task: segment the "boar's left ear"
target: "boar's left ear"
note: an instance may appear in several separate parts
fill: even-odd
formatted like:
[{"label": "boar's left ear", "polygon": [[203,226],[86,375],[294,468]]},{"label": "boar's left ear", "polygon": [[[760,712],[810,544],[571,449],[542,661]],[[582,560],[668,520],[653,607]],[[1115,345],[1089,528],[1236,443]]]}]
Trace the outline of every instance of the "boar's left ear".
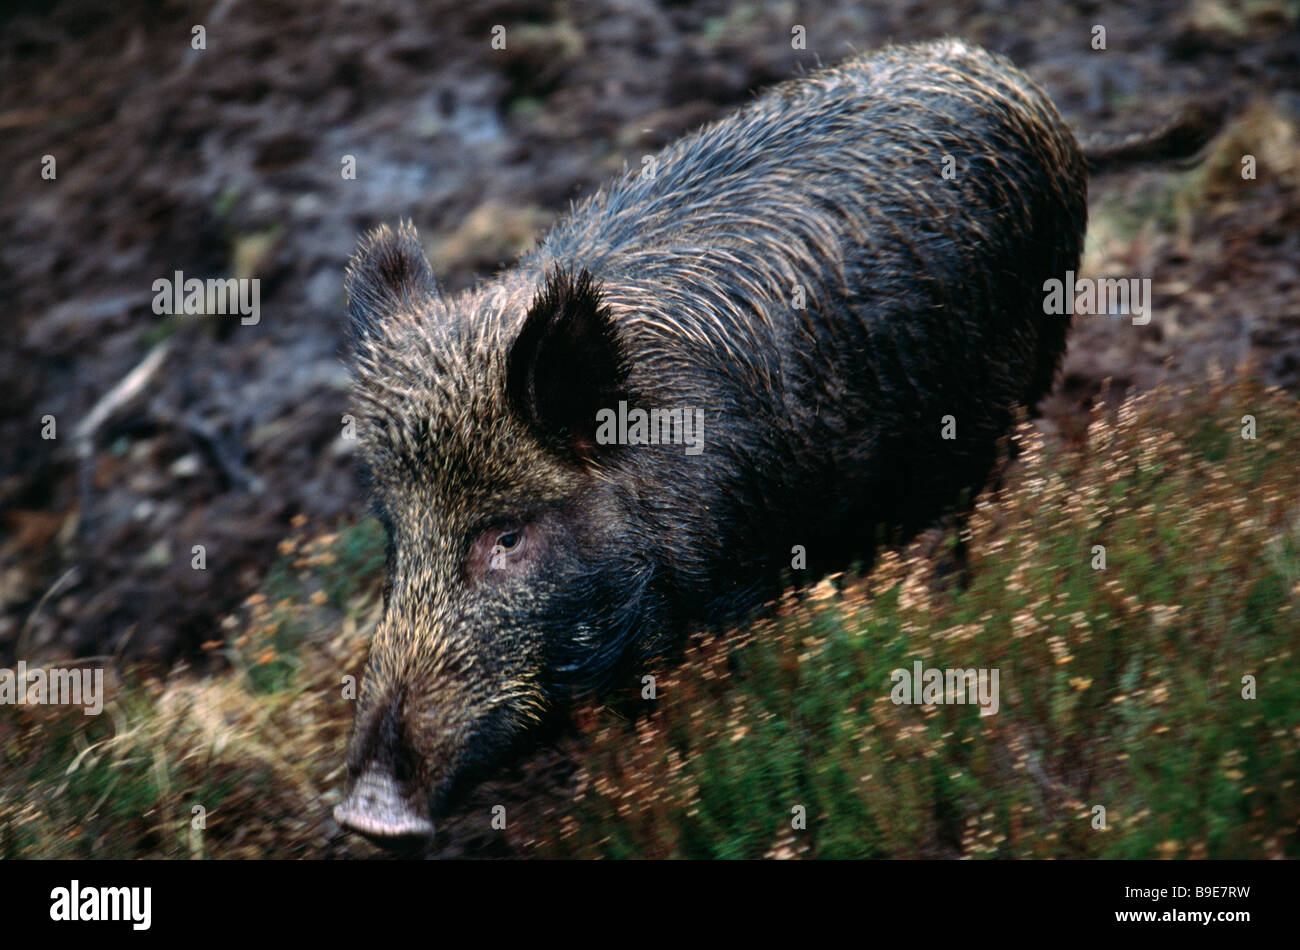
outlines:
[{"label": "boar's left ear", "polygon": [[438,286],[414,225],[408,221],[401,224],[395,234],[385,225],[367,234],[348,266],[345,277],[345,287],[349,301],[350,335],[354,347],[381,339],[392,321],[415,316],[424,301],[440,296]]},{"label": "boar's left ear", "polygon": [[594,459],[614,448],[597,443],[598,412],[604,408],[617,412],[619,400],[628,400],[626,357],[618,331],[591,275],[584,269],[575,275],[572,271],[552,270],[535,299],[510,352],[507,365],[507,391],[513,407],[543,441],[577,461]]}]

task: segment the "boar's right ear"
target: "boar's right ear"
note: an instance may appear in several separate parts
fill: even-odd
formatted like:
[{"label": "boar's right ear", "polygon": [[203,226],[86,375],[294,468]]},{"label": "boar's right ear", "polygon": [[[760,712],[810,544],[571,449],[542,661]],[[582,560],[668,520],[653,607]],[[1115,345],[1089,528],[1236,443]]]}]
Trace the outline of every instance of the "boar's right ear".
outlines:
[{"label": "boar's right ear", "polygon": [[426,258],[414,225],[409,221],[401,223],[395,235],[386,225],[367,234],[348,266],[345,277],[345,288],[349,302],[349,331],[354,348],[383,337],[386,325],[393,319],[413,315],[428,297],[438,298],[439,290],[431,266]]},{"label": "boar's right ear", "polygon": [[507,388],[510,401],[522,418],[545,443],[577,462],[592,460],[614,448],[597,443],[597,413],[606,408],[617,412],[619,402],[629,398],[626,386],[628,370],[624,349],[616,326],[592,276],[584,269],[575,275],[572,271],[552,270],[535,299],[508,356]]}]

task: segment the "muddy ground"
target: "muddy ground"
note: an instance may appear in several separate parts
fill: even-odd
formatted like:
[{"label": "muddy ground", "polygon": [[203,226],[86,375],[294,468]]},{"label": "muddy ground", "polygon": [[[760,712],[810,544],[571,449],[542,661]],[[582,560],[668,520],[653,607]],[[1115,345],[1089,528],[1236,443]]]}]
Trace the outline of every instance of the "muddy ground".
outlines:
[{"label": "muddy ground", "polygon": [[[362,514],[351,443],[339,437],[348,399],[342,363],[342,270],[361,230],[408,216],[421,228],[442,282],[454,291],[508,262],[576,199],[649,152],[779,80],[885,42],[956,34],[1008,55],[1041,82],[1081,133],[1151,128],[1189,102],[1217,98],[1230,104],[1230,123],[1199,172],[1151,170],[1094,181],[1086,273],[1152,276],[1156,303],[1150,326],[1097,318],[1079,323],[1057,392],[1044,403],[1044,427],[1069,433],[1108,377],[1115,392],[1244,368],[1293,391],[1300,386],[1300,2],[1275,0],[1124,3],[946,2],[759,4],[640,2],[182,2],[12,3],[0,17],[0,296],[7,310],[0,353],[0,531],[0,660],[68,652],[173,659],[218,636],[219,622],[258,584],[295,515],[327,528]],[[236,316],[174,318],[152,312],[153,282],[180,269],[187,277],[260,277],[260,322],[244,326]],[[807,49],[791,49],[793,24],[806,26]],[[491,29],[507,26],[507,49],[492,49]],[[1239,160],[1254,155],[1258,176],[1242,180]],[[206,571],[191,569],[193,546],[205,546]],[[1106,27],[1106,50],[1092,49],[1093,25]],[[194,25],[206,28],[206,50],[191,48]],[[341,174],[346,155],[355,158],[356,178]],[[49,155],[57,178],[41,177]],[[41,438],[51,416],[57,438]]]}]

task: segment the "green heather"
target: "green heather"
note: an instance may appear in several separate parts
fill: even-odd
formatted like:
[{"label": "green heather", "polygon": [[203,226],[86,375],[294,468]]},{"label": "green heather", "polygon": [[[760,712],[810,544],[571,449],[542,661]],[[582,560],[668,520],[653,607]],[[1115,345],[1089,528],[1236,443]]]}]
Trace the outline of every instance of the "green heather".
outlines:
[{"label": "green heather", "polygon": [[[604,706],[579,710],[580,733],[564,746],[577,765],[561,789],[510,804],[506,831],[490,831],[486,805],[448,821],[439,836],[452,852],[558,857],[1300,857],[1300,472],[1295,453],[1300,407],[1287,396],[1246,383],[1210,382],[1196,392],[1159,391],[1128,402],[1112,417],[1095,414],[1083,445],[1042,440],[1027,426],[1000,490],[983,495],[969,525],[969,583],[962,588],[932,536],[884,556],[866,577],[841,577],[781,602],[774,614],[726,638],[697,638],[683,665],[658,671],[649,713],[633,717]],[[358,674],[379,609],[383,533],[369,520],[328,535],[289,538],[260,592],[213,637],[208,673],[178,668],[167,677],[117,670],[103,716],[49,707],[0,707],[0,857],[311,857],[372,854],[370,846],[336,832],[327,818],[338,788],[353,704],[342,696],[344,675]],[[890,673],[920,661],[927,667],[997,668],[1001,708],[988,717],[971,705],[895,705]],[[1242,439],[1242,416],[1256,419],[1257,439]],[[1094,545],[1105,546],[1106,569],[1094,569]],[[1243,698],[1243,677],[1253,677],[1255,699]]]}]

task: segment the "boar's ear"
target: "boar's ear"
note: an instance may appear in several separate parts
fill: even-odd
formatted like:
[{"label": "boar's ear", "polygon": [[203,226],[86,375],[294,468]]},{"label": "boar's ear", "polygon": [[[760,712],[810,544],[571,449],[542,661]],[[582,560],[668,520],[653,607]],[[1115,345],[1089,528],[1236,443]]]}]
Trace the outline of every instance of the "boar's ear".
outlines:
[{"label": "boar's ear", "polygon": [[383,337],[389,323],[404,316],[411,317],[429,297],[438,298],[439,291],[432,269],[425,256],[415,227],[409,221],[401,223],[396,234],[384,225],[366,235],[348,266],[345,278],[345,287],[349,301],[350,335],[354,348],[373,342]]},{"label": "boar's ear", "polygon": [[535,299],[508,356],[507,391],[514,408],[544,442],[576,460],[589,460],[615,448],[597,443],[597,413],[604,408],[617,412],[619,401],[629,399],[626,387],[628,369],[622,343],[608,308],[601,303],[600,289],[585,268],[575,275],[572,271],[552,270]]}]

